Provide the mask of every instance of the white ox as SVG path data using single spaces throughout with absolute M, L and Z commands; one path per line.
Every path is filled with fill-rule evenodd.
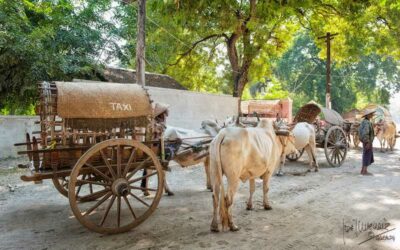
M 383 121 L 383 122 L 375 124 L 374 129 L 375 134 L 377 138 L 380 143 L 381 148 L 381 152 L 387 151 L 390 146 L 390 151 L 393 151 L 396 141 L 396 126 L 394 122 L 389 122 Z
M 234 197 L 240 181 L 244 182 L 249 180 L 250 184 L 250 196 L 247 205 L 247 209 L 252 209 L 252 197 L 255 190 L 255 178 L 259 177 L 263 178 L 264 208 L 268 210 L 271 209 L 268 199 L 269 182 L 272 174 L 279 164 L 283 155 L 296 151 L 292 136 L 277 136 L 274 130 L 272 121 L 262 119 L 256 128 L 247 128 L 229 127 L 221 130 L 211 143 L 210 148 L 210 165 L 211 179 L 213 186 L 213 219 L 211 225 L 211 231 L 219 232 L 218 221 L 218 206 L 223 229 L 229 226 L 230 230 L 235 231 L 239 229 L 233 222 L 231 209 Z M 225 194 L 222 175 L 226 176 L 228 185 L 227 190 L 227 196 Z
M 202 122 L 200 131 L 197 131 L 174 127 L 168 126 L 164 133 L 164 137 L 165 141 L 179 139 L 185 141 L 186 145 L 180 145 L 172 159 L 177 163 L 183 168 L 196 165 L 203 163 L 206 175 L 206 185 L 207 189 L 211 190 L 212 189 L 210 181 L 209 164 L 209 156 L 201 157 L 205 152 L 204 150 L 197 152 L 192 152 L 189 150 L 185 149 L 185 147 L 195 146 L 203 141 L 208 139 L 209 136 L 215 137 L 218 133 L 221 128 L 216 121 L 210 120 L 206 120 Z M 167 181 L 165 181 L 164 186 L 165 190 L 169 195 L 173 195 L 173 193 L 169 187 Z M 179 154 L 186 150 L 189 153 L 183 154 Z
M 307 153 L 309 158 L 309 167 L 308 171 L 311 171 L 314 166 L 317 173 L 319 167 L 318 163 L 316 159 L 316 143 L 315 138 L 316 138 L 314 126 L 305 122 L 301 122 L 296 124 L 292 131 L 293 135 L 295 139 L 295 145 L 296 149 L 300 151 L 300 150 L 304 149 Z M 285 157 L 277 174 L 279 176 L 283 175 L 283 171 L 282 171 L 285 161 Z

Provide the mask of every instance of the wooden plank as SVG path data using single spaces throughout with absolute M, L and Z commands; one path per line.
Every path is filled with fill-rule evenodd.
M 67 169 L 55 171 L 51 170 L 37 171 L 33 171 L 32 170 L 31 175 L 23 175 L 19 178 L 24 181 L 40 181 L 45 179 L 49 179 L 61 177 L 65 177 L 70 176 L 72 169 L 71 167 L 71 169 Z M 137 162 L 132 164 L 131 164 L 129 172 L 134 170 L 137 167 L 143 163 L 141 162 Z M 95 168 L 104 173 L 108 170 L 108 166 L 95 166 Z M 94 172 L 89 168 L 82 168 L 81 172 L 79 173 L 84 174 L 89 174 Z M 155 169 L 153 162 L 149 162 L 142 167 L 144 168 L 151 169 Z M 111 166 L 116 167 L 116 163 Z
M 35 149 L 28 151 L 19 151 L 18 153 L 19 155 L 33 153 L 47 153 L 51 152 L 66 151 L 84 150 L 86 150 L 90 148 L 92 146 L 79 146 L 81 147 L 76 147 L 60 148 L 48 149 L 44 149 L 38 150 L 40 149 L 35 150 Z

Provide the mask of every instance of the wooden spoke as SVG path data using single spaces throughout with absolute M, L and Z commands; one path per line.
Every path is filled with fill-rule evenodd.
M 121 177 L 121 168 L 122 168 L 121 164 L 123 163 L 121 163 L 122 159 L 121 161 L 122 155 L 121 146 L 119 145 L 117 145 L 117 176 L 118 178 Z
M 92 193 L 91 194 L 79 197 L 80 200 L 92 200 L 94 196 L 95 197 L 98 198 L 103 196 L 109 192 L 109 189 L 103 189 L 103 190 Z
M 136 182 L 150 177 L 154 175 L 158 174 L 158 172 L 153 172 L 153 173 L 145 175 L 146 176 L 139 177 L 129 181 L 128 183 L 130 184 Z
M 103 151 L 104 150 L 100 150 L 100 153 L 104 162 L 108 168 L 114 180 L 115 179 L 117 178 L 115 173 L 106 156 Z
M 114 195 L 113 195 L 109 203 L 108 204 L 108 205 L 105 212 L 104 213 L 99 225 L 101 225 L 101 227 L 104 223 L 106 219 L 113 204 L 115 200 L 116 196 Z
M 112 192 L 108 192 L 106 195 L 93 206 L 86 211 L 83 215 L 84 216 L 85 216 L 89 214 L 102 204 L 112 195 Z
M 122 176 L 126 176 L 134 159 L 135 157 L 136 149 L 133 149 L 128 161 L 126 165 Z M 129 179 L 128 177 L 127 179 Z
M 130 191 L 130 195 L 134 197 L 136 199 L 143 204 L 148 207 L 150 207 L 150 205 L 144 201 L 142 199 L 131 192 Z
M 78 180 L 77 183 L 81 185 L 84 184 L 90 184 L 90 188 L 91 187 L 93 186 L 91 186 L 92 184 L 94 185 L 109 186 L 111 186 L 107 183 L 100 182 L 85 180 Z M 93 192 L 92 188 L 90 189 L 91 193 L 93 193 Z
M 82 185 L 79 185 L 76 195 L 77 196 L 79 196 L 80 190 L 81 192 Z M 82 180 L 85 180 L 86 179 L 86 175 L 83 175 Z
M 124 199 L 134 219 L 136 219 L 137 218 L 135 212 L 134 214 L 133 208 L 132 208 L 130 203 L 128 199 L 126 198 L 128 197 L 123 196 Z
M 84 164 L 97 174 L 101 176 L 105 179 L 111 182 L 113 181 L 110 177 L 106 175 L 97 169 L 92 165 L 88 163 L 86 163 Z
M 343 159 L 343 155 L 340 149 L 338 150 L 338 154 L 339 154 L 341 159 Z
M 119 195 L 117 198 L 117 226 L 120 227 L 121 211 L 121 198 Z
M 333 161 L 334 154 L 334 150 L 332 150 L 332 152 L 330 156 L 330 160 Z
M 151 161 L 151 158 L 149 157 L 147 158 L 145 158 L 147 159 L 143 161 L 139 166 L 135 168 L 135 170 L 130 173 L 129 174 L 126 178 L 128 180 L 134 176 L 134 174 L 145 166 L 145 164 L 147 164 L 150 159 Z
M 336 165 L 337 154 L 336 149 L 334 153 L 333 152 L 334 157 L 333 161 Z
M 157 189 L 147 188 L 132 186 L 129 187 L 132 189 L 133 189 L 145 191 L 157 191 Z

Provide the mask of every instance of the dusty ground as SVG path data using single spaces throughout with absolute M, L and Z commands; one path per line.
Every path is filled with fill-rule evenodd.
M 234 205 L 234 217 L 241 230 L 237 232 L 210 233 L 209 228 L 212 210 L 211 193 L 205 190 L 203 168 L 181 169 L 173 166 L 173 172 L 168 174 L 168 180 L 175 193 L 173 197 L 164 196 L 160 203 L 157 211 L 144 223 L 130 232 L 120 235 L 104 236 L 87 231 L 72 216 L 67 199 L 58 194 L 49 181 L 41 185 L 20 182 L 19 176 L 24 170 L 6 169 L 18 161 L 0 161 L 0 249 L 191 249 L 213 248 L 218 249 L 348 249 L 356 248 L 365 249 L 400 249 L 400 156 L 398 148 L 394 153 L 376 153 L 376 164 L 369 170 L 376 175 L 369 177 L 359 176 L 360 151 L 352 149 L 345 163 L 340 169 L 328 167 L 322 151 L 318 152 L 321 169 L 319 173 L 310 173 L 304 176 L 292 174 L 306 170 L 307 157 L 303 157 L 299 163 L 290 164 L 285 170 L 290 173 L 283 177 L 274 177 L 271 182 L 270 199 L 274 210 L 266 211 L 262 209 L 261 182 L 257 182 L 257 189 L 255 195 L 255 211 L 245 211 L 245 204 L 248 194 L 247 184 L 242 184 Z M 373 240 L 357 245 L 368 238 L 370 231 L 354 228 L 348 232 L 343 232 L 344 224 L 349 227 L 357 224 L 354 220 L 364 223 L 390 223 L 387 229 L 397 228 L 383 235 L 387 237 L 394 236 L 394 240 Z M 7 184 L 17 188 L 12 193 Z M 377 235 L 384 230 L 371 230 Z

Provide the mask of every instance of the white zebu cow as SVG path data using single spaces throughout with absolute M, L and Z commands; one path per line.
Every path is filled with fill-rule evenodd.
M 212 187 L 210 182 L 209 161 L 209 156 L 201 157 L 205 153 L 204 151 L 194 152 L 189 152 L 185 154 L 178 154 L 186 150 L 185 146 L 187 147 L 194 146 L 200 142 L 208 139 L 206 138 L 210 136 L 215 137 L 218 133 L 221 128 L 216 121 L 210 120 L 206 120 L 202 122 L 200 131 L 197 131 L 174 127 L 168 126 L 164 133 L 164 137 L 165 141 L 179 139 L 184 141 L 189 145 L 180 145 L 176 151 L 172 159 L 182 167 L 187 167 L 197 165 L 203 163 L 206 175 L 206 185 L 207 189 L 212 190 Z M 170 189 L 168 185 L 167 181 L 165 181 L 165 190 L 169 195 L 173 195 L 173 193 Z
M 308 171 L 310 172 L 314 166 L 317 173 L 319 169 L 318 163 L 316 159 L 316 143 L 315 138 L 316 138 L 314 126 L 305 122 L 301 122 L 296 124 L 292 131 L 293 135 L 295 139 L 295 145 L 296 149 L 300 151 L 304 148 L 308 155 L 309 159 L 309 163 L 310 165 Z M 279 176 L 284 175 L 282 170 L 284 166 L 285 162 L 286 156 L 285 156 L 277 174 Z
M 252 197 L 255 190 L 255 178 L 260 177 L 263 179 L 264 209 L 271 209 L 267 195 L 269 188 L 269 183 L 271 176 L 281 161 L 281 157 L 296 150 L 292 136 L 277 136 L 274 130 L 272 121 L 266 120 L 261 120 L 258 127 L 248 128 L 229 127 L 221 130 L 211 143 L 210 148 L 210 166 L 211 178 L 213 186 L 213 205 L 214 211 L 211 226 L 211 231 L 219 232 L 218 221 L 218 205 L 220 210 L 221 223 L 224 229 L 229 226 L 230 230 L 235 231 L 239 229 L 233 222 L 231 209 L 232 203 L 240 181 L 244 182 L 250 180 L 250 196 L 247 205 L 247 209 L 252 209 Z M 228 186 L 227 195 L 225 194 L 222 175 L 227 177 Z

